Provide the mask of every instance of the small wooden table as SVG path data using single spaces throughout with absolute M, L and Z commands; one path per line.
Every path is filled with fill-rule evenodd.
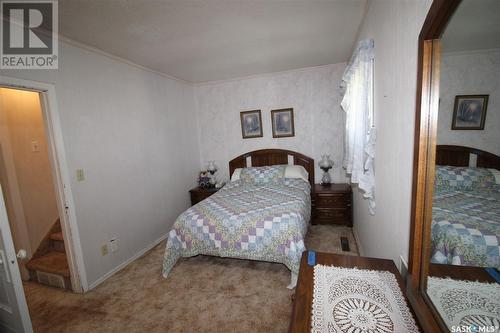
M 350 184 L 335 184 L 325 185 L 315 184 L 311 193 L 312 223 L 315 224 L 338 224 L 352 227 L 352 190 Z
M 314 267 L 307 264 L 307 250 L 302 255 L 299 274 L 295 294 L 291 323 L 290 322 L 289 332 L 298 332 L 302 333 L 311 331 L 311 324 L 313 293 L 313 275 Z M 372 258 L 355 256 L 341 255 L 317 252 L 316 255 L 316 263 L 326 265 L 349 268 L 353 268 L 388 271 L 395 275 L 402 293 L 406 299 L 403 281 L 393 261 L 384 259 Z
M 213 187 L 211 188 L 207 188 L 195 187 L 189 191 L 191 200 L 191 205 L 194 205 L 203 200 L 207 198 L 215 193 L 220 189 L 218 188 Z
M 442 264 L 437 264 L 431 263 L 429 266 L 429 276 L 443 278 L 450 278 L 456 280 L 465 280 L 483 282 L 492 283 L 496 282 L 494 278 L 485 270 L 485 268 L 480 267 L 462 266 Z

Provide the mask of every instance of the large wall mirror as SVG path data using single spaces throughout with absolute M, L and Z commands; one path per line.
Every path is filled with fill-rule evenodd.
M 425 331 L 460 332 L 500 332 L 500 77 L 500 1 L 496 0 L 434 1 L 421 34 L 417 115 L 413 193 L 412 237 L 409 288 L 409 297 Z

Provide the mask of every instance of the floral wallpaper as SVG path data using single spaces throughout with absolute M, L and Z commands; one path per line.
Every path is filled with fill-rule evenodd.
M 464 52 L 458 52 L 443 54 L 441 68 L 440 95 L 440 102 L 438 124 L 438 144 L 462 145 L 477 148 L 500 155 L 500 50 L 488 50 Z M 451 130 L 452 119 L 455 95 L 472 95 L 474 94 L 488 94 L 489 96 L 484 130 Z
M 345 173 L 342 167 L 344 126 L 345 116 L 340 107 L 340 96 L 339 83 L 345 67 L 345 63 L 277 73 L 267 74 L 245 78 L 200 84 L 195 87 L 195 95 L 199 133 L 200 151 L 200 167 L 205 169 L 208 160 L 215 160 L 219 168 L 219 179 L 229 180 L 228 161 L 242 153 L 257 149 L 276 148 L 293 150 L 314 158 L 316 162 L 315 181 L 320 182 L 322 172 L 317 165 L 322 154 L 330 154 L 335 163 L 334 168 L 330 171 L 333 182 L 346 182 Z M 272 138 L 271 109 L 294 108 L 295 136 L 286 138 Z M 240 111 L 245 111 L 258 109 L 262 111 L 263 138 L 242 139 L 240 120 Z

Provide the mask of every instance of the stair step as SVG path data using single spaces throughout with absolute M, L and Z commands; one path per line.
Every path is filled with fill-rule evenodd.
M 66 253 L 65 248 L 64 242 L 62 241 L 56 241 L 52 240 L 51 243 L 51 251 L 61 252 L 62 253 Z
M 63 235 L 62 232 L 55 232 L 57 233 L 53 233 L 50 235 L 50 239 L 52 240 L 59 241 L 64 241 Z
M 50 234 L 50 243 L 52 251 L 55 251 L 65 253 L 65 247 L 64 242 L 63 235 L 61 231 L 60 231 L 58 232 L 57 232 Z
M 61 275 L 68 278 L 70 277 L 69 267 L 65 253 L 57 252 L 50 252 L 42 256 L 31 260 L 26 264 L 27 269 L 34 271 L 38 271 L 55 274 Z

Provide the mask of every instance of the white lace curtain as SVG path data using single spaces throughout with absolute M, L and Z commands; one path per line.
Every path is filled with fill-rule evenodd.
M 343 166 L 351 178 L 351 183 L 357 183 L 359 188 L 363 191 L 363 195 L 368 201 L 370 214 L 375 215 L 375 189 L 374 166 L 376 133 L 373 123 L 373 73 L 374 43 L 372 39 L 367 39 L 360 41 L 343 75 L 341 86 L 344 95 L 342 99 L 341 106 L 346 113 L 345 145 Z

